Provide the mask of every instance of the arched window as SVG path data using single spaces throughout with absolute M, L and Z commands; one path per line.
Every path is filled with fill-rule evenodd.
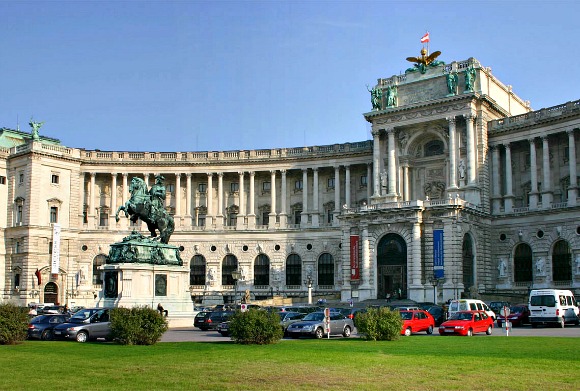
M 98 270 L 99 267 L 105 264 L 106 259 L 106 255 L 100 254 L 95 257 L 93 261 L 92 276 L 92 281 L 93 285 L 102 285 L 103 281 L 100 270 Z
M 319 256 L 318 261 L 318 285 L 334 285 L 334 261 L 332 255 L 328 253 L 324 253 Z
M 533 280 L 532 265 L 532 249 L 528 244 L 522 243 L 516 247 L 514 255 L 514 282 L 530 282 Z
M 190 285 L 206 285 L 206 262 L 205 258 L 201 255 L 195 255 L 192 259 L 190 263 Z
M 572 281 L 571 253 L 570 248 L 567 242 L 563 240 L 559 240 L 555 245 L 553 250 L 552 259 L 553 281 Z
M 301 285 L 302 275 L 302 262 L 300 256 L 296 254 L 290 254 L 286 261 L 286 285 Z
M 254 264 L 254 285 L 260 285 L 262 286 L 269 285 L 270 266 L 269 259 L 265 254 L 261 254 L 256 257 Z
M 442 141 L 438 140 L 434 140 L 425 144 L 425 157 L 433 156 L 438 155 L 442 155 L 444 152 L 444 145 Z
M 232 273 L 234 270 L 238 269 L 238 264 L 237 257 L 233 255 L 229 254 L 224 257 L 222 264 L 222 285 L 235 285 L 235 282 L 233 278 Z

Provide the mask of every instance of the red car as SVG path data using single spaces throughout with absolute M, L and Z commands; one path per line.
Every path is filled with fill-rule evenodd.
M 514 305 L 509 307 L 510 313 L 508 317 L 509 322 L 512 324 L 512 327 L 519 326 L 529 323 L 529 318 L 530 312 L 526 304 L 520 304 L 518 305 Z M 505 321 L 505 317 L 498 311 L 497 322 L 498 327 L 502 327 Z
M 403 326 L 401 331 L 401 335 L 409 336 L 413 333 L 424 331 L 428 334 L 432 334 L 435 326 L 435 321 L 432 315 L 427 312 L 423 310 L 408 310 L 406 311 L 400 311 L 401 317 L 403 321 Z
M 484 332 L 488 335 L 492 335 L 493 325 L 494 323 L 493 318 L 489 317 L 484 311 L 460 311 L 451 315 L 449 319 L 440 325 L 439 330 L 440 335 L 449 335 L 456 334 L 466 336 L 471 336 L 476 333 Z

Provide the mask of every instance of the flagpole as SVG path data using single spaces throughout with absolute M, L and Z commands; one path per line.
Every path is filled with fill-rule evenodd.
M 428 37 L 427 46 L 427 56 L 431 55 L 430 54 L 429 43 L 430 45 L 430 36 Z M 427 34 L 429 34 L 428 30 L 426 33 Z

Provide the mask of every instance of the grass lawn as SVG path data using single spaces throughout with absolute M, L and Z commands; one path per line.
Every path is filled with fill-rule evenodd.
M 92 343 L 27 341 L 16 346 L 0 346 L 0 390 L 89 390 L 93 389 L 144 390 L 349 390 L 580 390 L 580 338 L 520 337 L 506 338 L 478 336 L 472 337 L 436 337 L 414 336 L 391 342 L 370 342 L 359 339 L 304 340 L 286 340 L 270 346 L 243 346 L 230 342 L 208 343 L 191 342 L 159 343 L 153 346 L 124 346 L 108 343 Z

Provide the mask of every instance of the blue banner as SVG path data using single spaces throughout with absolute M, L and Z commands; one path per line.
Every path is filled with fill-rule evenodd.
M 443 230 L 439 229 L 433 231 L 433 248 L 434 278 L 439 279 L 444 277 L 444 258 L 443 235 Z

